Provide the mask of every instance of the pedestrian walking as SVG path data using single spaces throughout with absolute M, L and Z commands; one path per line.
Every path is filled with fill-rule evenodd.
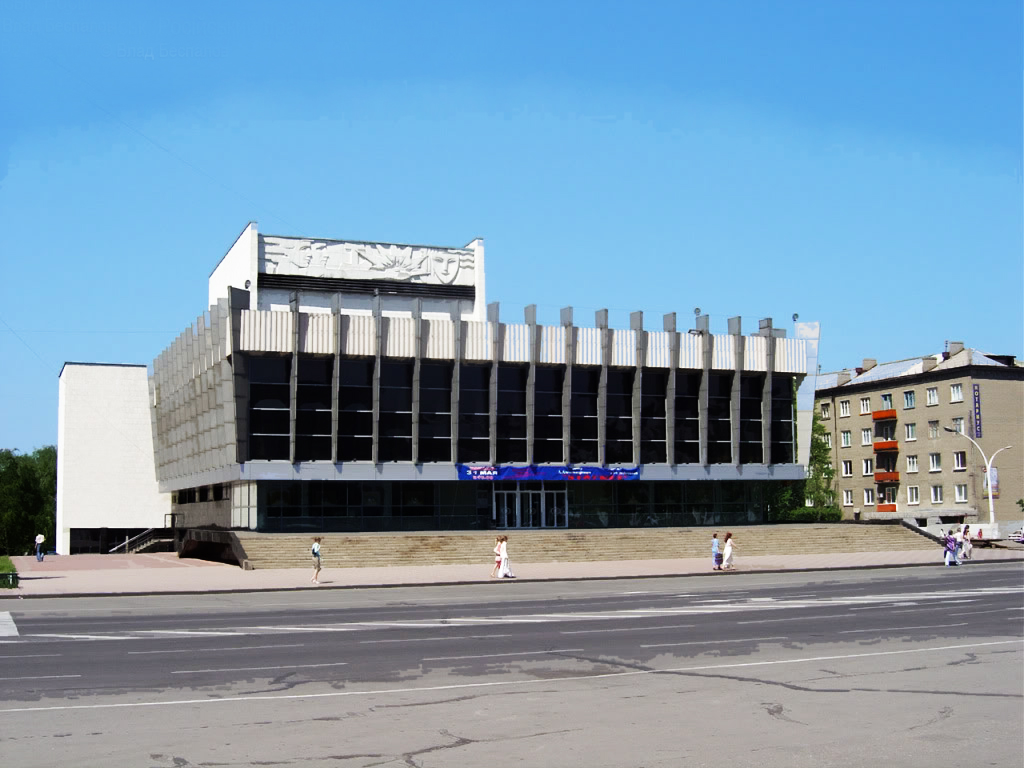
M 508 535 L 502 535 L 500 545 L 500 563 L 499 578 L 515 578 L 515 574 L 511 570 L 507 547 L 508 539 Z
M 45 536 L 42 534 L 38 534 L 35 538 L 35 553 L 37 561 L 41 562 L 44 560 L 45 554 L 43 544 L 45 541 Z
M 956 558 L 958 562 L 961 561 L 963 555 L 964 539 L 964 535 L 962 527 L 957 527 L 954 537 L 956 544 Z
M 957 542 L 952 529 L 949 529 L 945 537 L 944 544 L 945 544 L 944 553 L 944 558 L 946 567 L 953 565 L 961 565 L 957 557 Z
M 495 539 L 495 545 L 493 549 L 494 557 L 494 566 L 490 575 L 490 578 L 497 578 L 498 573 L 501 565 L 501 537 L 499 534 Z
M 735 547 L 731 532 L 727 532 L 725 537 L 722 570 L 730 569 L 734 569 L 733 554 Z
M 713 570 L 721 570 L 723 558 L 720 548 L 720 544 L 717 532 L 713 534 L 712 545 Z
M 963 559 L 968 560 L 972 559 L 972 555 L 973 545 L 970 538 L 970 528 L 968 524 L 963 527 L 963 532 L 962 555 Z
M 322 567 L 321 545 L 322 537 L 314 537 L 311 549 L 311 554 L 313 562 L 313 574 L 310 581 L 315 584 L 319 584 L 319 577 Z

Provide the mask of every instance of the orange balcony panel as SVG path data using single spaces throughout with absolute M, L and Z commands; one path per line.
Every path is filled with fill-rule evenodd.
M 890 512 L 894 513 L 897 512 L 897 504 L 893 503 L 894 504 L 881 504 L 877 505 L 877 512 Z
M 877 483 L 898 483 L 900 478 L 900 473 L 897 471 L 876 471 L 874 474 L 874 481 Z
M 875 453 L 876 452 L 898 451 L 898 444 L 896 440 L 878 440 L 873 443 Z
M 873 411 L 872 416 L 874 421 L 885 420 L 893 420 L 897 419 L 897 411 L 894 409 L 886 409 L 884 410 Z

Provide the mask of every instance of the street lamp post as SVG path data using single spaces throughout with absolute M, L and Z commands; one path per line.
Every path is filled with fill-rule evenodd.
M 1013 446 L 1005 446 L 995 451 L 990 458 L 986 457 L 985 452 L 975 440 L 963 432 L 948 427 L 944 427 L 944 431 L 957 434 L 969 440 L 978 450 L 985 461 L 986 467 L 986 475 L 988 483 L 988 493 L 989 521 L 990 525 L 995 526 L 993 491 L 993 486 L 991 472 L 992 464 L 996 456 L 1001 451 L 1011 448 Z

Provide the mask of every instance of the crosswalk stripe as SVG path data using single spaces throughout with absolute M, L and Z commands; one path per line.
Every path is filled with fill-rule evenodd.
M 19 632 L 15 623 L 9 612 L 0 612 L 0 636 L 4 636 L 8 637 L 13 636 L 18 636 Z

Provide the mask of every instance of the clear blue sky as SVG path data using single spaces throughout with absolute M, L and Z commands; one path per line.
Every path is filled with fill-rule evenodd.
M 627 326 L 629 311 L 643 310 L 648 328 L 661 329 L 661 315 L 675 310 L 684 329 L 699 306 L 721 333 L 729 316 L 742 315 L 748 332 L 766 315 L 791 330 L 791 314 L 822 323 L 821 360 L 824 370 L 942 351 L 945 340 L 1024 357 L 1022 170 L 1022 14 L 1020 1 L 959 2 L 608 2 L 138 3 L 56 3 L 7 1 L 0 29 L 0 446 L 26 451 L 56 442 L 58 374 L 64 361 L 148 363 L 206 308 L 208 274 L 248 220 L 267 233 L 450 245 L 486 238 L 488 301 L 500 301 L 505 321 L 520 321 L 524 304 L 538 303 L 541 322 L 556 322 L 559 307 L 573 305 L 578 325 L 592 325 L 594 309 L 609 308 L 613 326 Z

